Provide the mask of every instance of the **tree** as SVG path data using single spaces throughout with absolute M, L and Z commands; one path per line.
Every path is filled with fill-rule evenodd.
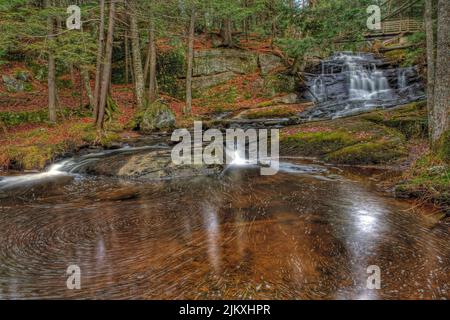
M 151 13 L 150 20 L 149 34 L 148 55 L 148 62 L 149 66 L 145 68 L 145 73 L 148 73 L 150 78 L 149 82 L 148 93 L 148 100 L 150 104 L 155 101 L 157 97 L 157 90 L 156 65 L 157 61 L 156 60 L 157 56 L 156 49 L 156 43 L 155 28 L 154 17 Z M 147 80 L 147 76 L 145 76 L 145 81 Z
M 233 47 L 232 28 L 232 20 L 228 17 L 227 17 L 223 19 L 222 23 L 221 34 L 223 41 L 222 45 L 225 47 Z
M 99 35 L 98 42 L 98 48 L 97 55 L 96 70 L 94 92 L 94 108 L 93 113 L 95 121 L 99 120 L 98 119 L 99 109 L 99 102 L 101 81 L 102 69 L 102 65 L 104 53 L 104 37 L 105 15 L 105 0 L 100 0 L 99 7 L 100 5 L 100 22 L 98 31 Z
M 429 127 L 430 139 L 432 135 L 432 129 L 434 126 L 433 116 L 434 96 L 435 67 L 435 51 L 434 42 L 433 19 L 433 0 L 426 0 L 425 3 L 425 17 L 424 15 L 426 34 L 427 61 L 427 104 Z
M 48 52 L 48 98 L 49 122 L 57 122 L 56 107 L 57 102 L 56 83 L 56 64 L 54 55 L 51 48 L 50 48 Z M 50 44 L 52 44 L 54 40 L 55 36 L 55 29 L 54 20 L 51 13 L 47 16 L 48 35 L 48 39 Z M 49 9 L 51 8 L 51 4 L 50 0 L 44 0 L 44 4 L 45 8 Z
M 186 84 L 186 104 L 184 110 L 184 114 L 191 114 L 192 110 L 192 82 L 193 70 L 194 48 L 194 43 L 195 21 L 195 10 L 192 6 L 189 25 L 188 42 L 187 67 Z
M 113 41 L 115 18 L 115 4 L 116 0 L 110 0 L 108 32 L 105 47 L 105 54 L 103 62 L 103 66 L 102 70 L 100 91 L 99 96 L 99 104 L 98 111 L 97 128 L 99 129 L 103 129 L 105 112 L 107 102 L 107 98 L 110 86 L 111 68 L 111 63 L 113 47 Z
M 144 76 L 142 64 L 140 44 L 138 24 L 137 15 L 137 5 L 136 0 L 129 0 L 129 7 L 130 31 L 132 51 L 133 64 L 134 76 L 135 87 L 135 91 L 137 106 L 140 109 L 144 107 L 144 97 L 145 91 Z
M 433 145 L 435 146 L 439 144 L 442 137 L 449 128 L 450 91 L 450 1 L 446 0 L 439 0 L 438 5 L 438 23 L 437 34 L 435 78 L 434 97 L 432 140 Z

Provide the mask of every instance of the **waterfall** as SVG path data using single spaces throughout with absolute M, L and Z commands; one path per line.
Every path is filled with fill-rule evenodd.
M 408 83 L 407 78 L 407 73 L 408 69 L 399 69 L 398 72 L 398 87 L 399 89 L 403 89 L 407 87 Z
M 319 76 L 316 80 L 315 78 L 314 84 L 312 90 L 316 98 L 321 102 L 325 101 L 327 100 L 326 87 L 323 78 Z
M 304 94 L 305 98 L 319 103 L 313 108 L 302 113 L 301 117 L 308 119 L 341 117 L 368 111 L 378 108 L 385 108 L 407 103 L 425 98 L 424 89 L 416 68 L 399 68 L 392 66 L 389 62 L 377 57 L 373 54 L 368 53 L 337 52 L 332 56 L 323 60 L 306 75 L 306 84 L 308 88 Z
M 380 93 L 386 92 L 390 90 L 387 78 L 384 76 L 383 72 L 378 70 L 375 63 L 364 63 L 360 56 L 348 55 L 342 56 L 345 61 L 345 67 L 348 71 L 348 77 L 350 85 L 349 88 L 349 96 L 351 100 L 366 100 L 379 97 Z

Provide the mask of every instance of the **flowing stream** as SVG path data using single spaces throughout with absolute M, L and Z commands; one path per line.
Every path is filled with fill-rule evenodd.
M 414 207 L 410 202 L 397 200 L 377 192 L 370 182 L 373 172 L 337 168 L 293 159 L 284 159 L 276 176 L 261 176 L 256 168 L 237 164 L 230 167 L 221 176 L 196 176 L 182 179 L 140 180 L 86 174 L 85 168 L 95 162 L 104 162 L 107 166 L 164 146 L 163 145 L 129 147 L 117 150 L 87 154 L 57 163 L 44 173 L 5 177 L 0 180 L 0 299 L 52 298 L 239 299 L 348 299 L 449 298 L 450 240 L 449 223 L 439 220 L 439 216 Z M 66 270 L 70 264 L 81 268 L 81 290 L 68 290 Z M 377 265 L 381 271 L 381 290 L 367 289 L 367 267 Z

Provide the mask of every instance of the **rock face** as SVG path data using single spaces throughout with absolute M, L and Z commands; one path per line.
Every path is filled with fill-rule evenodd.
M 230 71 L 226 71 L 226 72 L 215 74 L 210 75 L 193 77 L 192 81 L 192 85 L 194 89 L 198 89 L 207 88 L 223 83 L 224 83 L 231 79 L 235 77 L 236 75 L 234 72 Z
M 237 75 L 252 73 L 260 69 L 263 76 L 267 75 L 274 70 L 284 66 L 280 57 L 267 53 L 258 54 L 253 52 L 243 50 L 231 49 L 218 49 L 214 49 L 195 52 L 194 58 L 193 81 L 193 88 L 199 90 L 223 83 L 231 79 Z
M 261 75 L 266 75 L 275 70 L 284 67 L 284 64 L 281 58 L 272 54 L 262 53 L 260 53 L 258 59 L 258 63 L 261 70 Z
M 193 75 L 194 77 L 201 76 L 206 76 L 218 74 L 230 71 L 239 74 L 243 74 L 253 72 L 258 68 L 257 57 L 256 55 L 250 52 L 232 49 L 212 49 L 214 50 L 197 51 L 194 56 L 194 64 Z
M 159 130 L 165 129 L 169 129 L 174 127 L 176 122 L 175 115 L 169 107 L 163 103 L 158 101 L 148 106 L 146 110 L 140 113 L 138 117 L 138 125 L 140 130 L 147 133 Z

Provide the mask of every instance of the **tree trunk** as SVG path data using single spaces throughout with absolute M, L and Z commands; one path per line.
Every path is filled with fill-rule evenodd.
M 188 43 L 187 69 L 186 84 L 186 105 L 183 111 L 186 114 L 191 114 L 192 110 L 192 81 L 193 69 L 194 47 L 194 41 L 195 19 L 195 12 L 193 8 L 192 10 L 190 20 L 189 30 Z
M 221 33 L 223 41 L 222 45 L 225 47 L 233 47 L 232 30 L 232 22 L 230 18 L 225 18 L 224 20 L 223 18 Z
M 432 142 L 435 147 L 439 143 L 443 135 L 449 128 L 450 91 L 450 0 L 439 0 L 438 5 L 438 20 L 436 65 L 436 69 L 435 73 L 436 77 L 434 92 L 434 106 L 433 111 L 434 125 L 432 133 Z
M 138 109 L 144 108 L 144 97 L 145 91 L 144 78 L 142 64 L 139 35 L 137 16 L 137 7 L 136 0 L 132 0 L 129 2 L 130 16 L 130 32 L 132 49 L 133 67 L 134 71 L 135 89 L 136 100 Z
M 90 84 L 90 79 L 89 72 L 86 68 L 82 67 L 81 69 L 81 73 L 83 80 L 86 93 L 87 97 L 88 95 L 90 107 L 93 107 L 95 103 L 94 97 L 92 91 Z
M 125 39 L 124 38 L 125 54 L 125 83 L 128 84 L 129 84 L 129 58 L 128 60 L 129 56 L 128 47 L 129 49 L 128 42 L 128 34 L 126 30 L 124 35 Z
M 56 87 L 56 65 L 54 56 L 50 48 L 48 55 L 48 98 L 49 120 L 51 122 L 57 122 L 57 116 L 56 111 L 57 105 L 56 94 L 57 96 Z M 48 39 L 50 43 L 54 41 L 54 30 L 55 32 L 54 23 L 54 19 L 50 15 L 47 19 L 48 33 Z M 50 0 L 45 0 L 44 4 L 46 8 L 51 8 Z
M 100 91 L 101 83 L 102 79 L 101 78 L 103 66 L 102 66 L 104 51 L 104 36 L 105 14 L 105 0 L 100 0 L 100 15 L 99 34 L 98 49 L 97 53 L 96 70 L 94 92 L 94 101 L 93 108 L 94 106 L 93 115 L 96 122 L 98 120 L 98 116 Z
M 149 40 L 149 74 L 150 80 L 149 79 L 148 99 L 150 104 L 155 101 L 157 97 L 157 89 L 156 66 L 156 56 L 157 58 L 156 49 L 155 26 L 153 17 L 151 17 L 150 25 Z
M 425 15 L 424 19 L 425 21 L 426 37 L 427 59 L 427 106 L 428 114 L 429 130 L 429 134 L 430 140 L 432 135 L 432 129 L 434 126 L 433 111 L 434 101 L 433 103 L 434 95 L 435 71 L 434 39 L 433 22 L 433 0 L 426 0 L 425 7 Z
M 107 98 L 109 90 L 110 85 L 111 73 L 111 63 L 113 47 L 113 38 L 115 18 L 115 4 L 116 0 L 110 0 L 109 19 L 108 32 L 106 41 L 105 52 L 105 56 L 103 62 L 103 67 L 101 77 L 101 82 L 99 98 L 98 110 L 97 129 L 103 129 L 105 111 L 107 102 Z

